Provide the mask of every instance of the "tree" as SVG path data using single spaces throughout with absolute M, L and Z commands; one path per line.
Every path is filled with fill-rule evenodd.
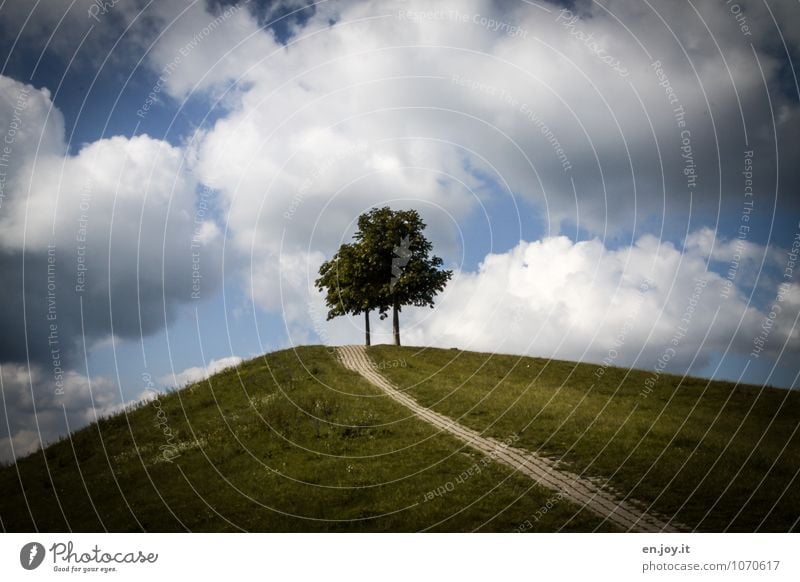
M 321 290 L 326 290 L 325 302 L 328 308 L 327 320 L 343 315 L 350 314 L 357 315 L 363 312 L 365 316 L 365 342 L 367 346 L 371 345 L 369 312 L 377 306 L 370 300 L 379 294 L 371 281 L 372 277 L 368 271 L 368 263 L 363 255 L 361 246 L 352 243 L 342 245 L 330 261 L 326 261 L 320 266 L 319 277 L 315 282 L 316 287 Z
M 333 258 L 320 267 L 320 278 L 315 282 L 318 288 L 327 290 L 326 301 L 330 309 L 328 319 L 339 315 L 365 313 L 367 328 L 369 311 L 377 309 L 382 320 L 392 311 L 394 344 L 400 345 L 399 314 L 405 305 L 434 307 L 434 296 L 441 291 L 452 276 L 452 271 L 441 270 L 443 259 L 431 255 L 432 245 L 423 234 L 426 225 L 415 210 L 397 211 L 385 207 L 373 209 L 358 218 L 358 231 L 354 234 L 355 243 L 344 244 Z M 367 345 L 369 345 L 369 331 L 367 331 Z

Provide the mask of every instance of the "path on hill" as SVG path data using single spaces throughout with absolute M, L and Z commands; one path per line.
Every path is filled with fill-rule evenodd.
M 357 372 L 382 390 L 394 400 L 413 411 L 417 416 L 466 443 L 477 450 L 527 476 L 543 486 L 557 491 L 573 502 L 590 510 L 625 530 L 643 532 L 665 532 L 686 531 L 684 527 L 664 520 L 646 512 L 627 500 L 620 499 L 594 482 L 573 473 L 557 469 L 554 462 L 528 451 L 513 447 L 489 437 L 485 436 L 419 404 L 411 397 L 402 392 L 378 372 L 366 352 L 366 347 L 353 345 L 337 348 L 340 358 L 345 367 Z

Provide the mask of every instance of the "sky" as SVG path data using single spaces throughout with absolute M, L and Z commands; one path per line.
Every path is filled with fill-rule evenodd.
M 417 209 L 427 224 L 426 234 L 454 276 L 432 309 L 403 308 L 400 327 L 404 344 L 541 356 L 791 388 L 798 384 L 800 342 L 800 168 L 799 3 L 769 0 L 587 1 L 284 1 L 4 0 L 0 12 L 0 461 L 10 461 L 123 406 L 185 384 L 262 353 L 298 345 L 360 343 L 364 332 L 361 317 L 327 320 L 322 296 L 313 286 L 319 266 L 353 235 L 358 215 L 375 206 Z M 390 322 L 373 319 L 374 342 L 390 342 Z

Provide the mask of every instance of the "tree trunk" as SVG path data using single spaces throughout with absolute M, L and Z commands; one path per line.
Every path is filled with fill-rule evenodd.
M 369 313 L 368 309 L 365 313 L 365 346 L 371 346 L 370 331 L 370 326 Z
M 400 346 L 400 340 L 399 317 L 399 306 L 396 304 L 394 304 L 393 309 L 393 327 L 394 343 L 396 346 Z

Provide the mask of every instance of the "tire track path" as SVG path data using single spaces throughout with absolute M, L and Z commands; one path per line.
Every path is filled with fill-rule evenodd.
M 477 450 L 527 476 L 542 486 L 559 492 L 572 502 L 593 512 L 626 531 L 647 532 L 667 532 L 688 531 L 688 529 L 666 518 L 650 513 L 639 507 L 639 503 L 621 499 L 592 481 L 573 473 L 556 468 L 555 462 L 528 451 L 511 446 L 481 434 L 419 404 L 411 397 L 401 391 L 375 370 L 375 366 L 368 356 L 365 347 L 352 345 L 338 348 L 339 357 L 345 367 L 358 373 L 378 387 L 394 400 L 411 410 L 414 414 L 442 431 L 454 436 Z

